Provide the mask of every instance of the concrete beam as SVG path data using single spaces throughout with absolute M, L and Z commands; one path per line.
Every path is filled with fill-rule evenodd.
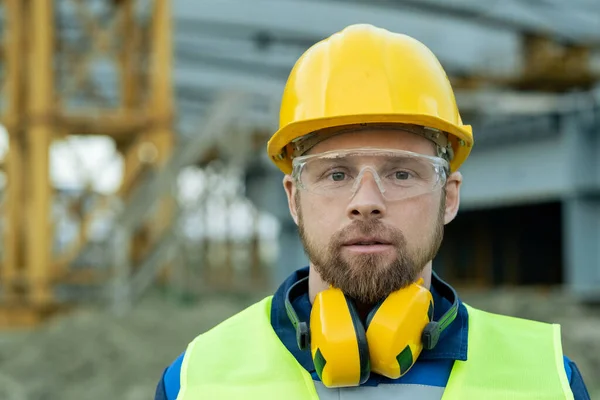
M 556 0 L 540 2 L 527 2 L 515 0 L 504 0 L 500 2 L 493 3 L 475 0 L 455 0 L 451 1 L 439 0 L 374 0 L 370 4 L 388 7 L 397 10 L 413 9 L 461 20 L 477 23 L 491 27 L 521 32 L 536 33 L 553 37 L 557 39 L 583 43 L 598 44 L 600 40 L 600 32 L 597 27 L 600 16 L 600 8 L 590 2 L 583 1 L 571 1 L 567 4 Z
M 570 161 L 566 153 L 560 137 L 555 136 L 542 141 L 537 141 L 492 147 L 487 147 L 482 151 L 475 146 L 470 157 L 461 169 L 464 179 L 461 195 L 461 210 L 466 210 L 482 208 L 491 208 L 502 205 L 531 203 L 550 200 L 560 200 L 571 188 L 567 166 Z
M 213 33 L 226 27 L 249 39 L 254 39 L 257 32 L 266 32 L 277 38 L 304 39 L 311 43 L 326 37 L 348 25 L 361 22 L 370 23 L 414 36 L 429 46 L 438 56 L 443 64 L 449 69 L 469 71 L 481 70 L 501 76 L 509 75 L 518 67 L 519 39 L 517 34 L 488 28 L 477 23 L 463 20 L 453 20 L 441 15 L 425 15 L 421 12 L 408 9 L 402 11 L 371 6 L 367 4 L 344 3 L 342 7 L 339 3 L 323 1 L 318 2 L 294 0 L 255 0 L 251 1 L 239 0 L 178 0 L 174 5 L 174 16 L 181 22 L 192 21 L 198 33 L 203 29 Z
M 220 68 L 209 66 L 198 66 L 192 67 L 187 65 L 175 68 L 174 79 L 176 86 L 187 86 L 203 90 L 209 90 L 215 92 L 230 89 L 235 89 L 259 95 L 265 97 L 281 96 L 285 82 L 281 79 L 274 79 L 269 77 L 259 76 L 251 73 L 239 71 L 232 71 L 225 68 Z
M 538 122 L 540 126 L 532 125 L 523 132 L 511 132 L 511 124 L 499 125 L 492 131 L 487 131 L 483 128 L 475 132 L 476 142 L 470 157 L 461 169 L 464 179 L 461 197 L 461 209 L 489 208 L 500 205 L 519 204 L 544 201 L 582 198 L 588 196 L 600 196 L 600 165 L 597 155 L 600 150 L 600 126 L 591 126 L 583 120 L 580 113 L 573 112 L 559 116 L 559 122 L 551 123 L 553 118 L 545 118 L 531 119 Z M 477 134 L 482 137 L 481 142 L 487 145 L 478 147 Z M 499 138 L 487 137 L 491 135 L 499 136 Z
M 180 33 L 176 38 L 176 55 L 178 64 L 191 64 L 213 59 L 239 63 L 272 69 L 276 68 L 280 69 L 286 73 L 290 71 L 296 61 L 306 49 L 306 46 L 276 43 L 271 43 L 262 47 L 251 37 L 224 37 L 213 34 L 192 35 L 185 33 Z

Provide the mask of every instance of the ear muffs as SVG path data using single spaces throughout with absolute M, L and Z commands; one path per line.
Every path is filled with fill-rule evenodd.
M 433 318 L 433 299 L 429 290 L 421 286 L 422 280 L 390 294 L 386 299 L 373 308 L 366 320 L 366 335 L 369 348 L 371 370 L 379 374 L 395 380 L 405 374 L 411 368 L 423 349 L 422 334 L 426 326 Z
M 355 306 L 354 302 L 338 289 L 331 288 L 321 292 L 316 297 L 311 312 L 310 322 L 311 352 L 317 374 L 325 386 L 332 387 L 358 386 L 368 379 L 370 372 L 369 352 L 365 330 Z
M 365 382 L 369 377 L 371 370 L 381 375 L 395 379 L 407 373 L 414 364 L 423 349 L 434 349 L 441 334 L 454 320 L 458 312 L 458 297 L 454 289 L 434 274 L 440 284 L 436 289 L 442 296 L 452 302 L 450 309 L 437 321 L 433 321 L 434 306 L 431 292 L 422 286 L 421 280 L 391 294 L 373 308 L 367 317 L 364 327 L 353 301 L 338 289 L 330 288 L 317 295 L 311 311 L 310 330 L 306 322 L 300 321 L 292 305 L 292 300 L 308 292 L 308 278 L 304 278 L 290 287 L 285 298 L 285 305 L 288 316 L 296 330 L 297 342 L 301 351 L 310 348 L 316 371 L 325 386 L 330 387 L 357 386 Z

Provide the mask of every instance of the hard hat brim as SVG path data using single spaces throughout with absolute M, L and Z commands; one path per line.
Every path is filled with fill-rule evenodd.
M 456 171 L 468 156 L 473 145 L 472 129 L 470 125 L 457 126 L 437 117 L 423 114 L 363 114 L 309 119 L 291 123 L 281 128 L 272 136 L 267 145 L 268 155 L 278 168 L 285 174 L 292 174 L 292 161 L 290 157 L 291 151 L 284 152 L 284 150 L 293 140 L 323 129 L 350 125 L 382 123 L 414 124 L 438 129 L 447 132 L 454 151 L 454 157 L 450 164 L 450 168 L 452 172 Z M 283 152 L 284 158 L 279 157 Z

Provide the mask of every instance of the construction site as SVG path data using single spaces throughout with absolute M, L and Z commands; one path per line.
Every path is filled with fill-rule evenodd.
M 0 0 L 0 387 L 0 400 L 151 399 L 164 370 L 194 337 L 274 291 L 291 272 L 308 264 L 282 185 L 282 174 L 270 161 L 265 150 L 270 136 L 278 129 L 280 98 L 288 75 L 300 55 L 313 44 L 353 23 L 368 23 L 413 36 L 431 48 L 449 74 L 463 119 L 473 125 L 475 144 L 469 160 L 461 169 L 464 179 L 458 218 L 446 227 L 442 248 L 433 264 L 435 271 L 456 288 L 463 301 L 487 311 L 561 324 L 564 354 L 577 363 L 592 398 L 600 398 L 600 19 L 600 3 L 595 0 L 446 1 L 436 0 Z

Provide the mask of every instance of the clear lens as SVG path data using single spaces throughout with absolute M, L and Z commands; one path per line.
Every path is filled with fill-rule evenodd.
M 353 150 L 335 151 L 300 157 L 294 160 L 294 166 L 293 175 L 299 186 L 309 192 L 328 197 L 350 198 L 354 195 L 368 174 L 374 179 L 385 198 L 389 200 L 398 200 L 416 196 L 433 191 L 445 184 L 448 163 L 442 158 L 426 156 L 406 151 L 378 149 L 351 149 Z

